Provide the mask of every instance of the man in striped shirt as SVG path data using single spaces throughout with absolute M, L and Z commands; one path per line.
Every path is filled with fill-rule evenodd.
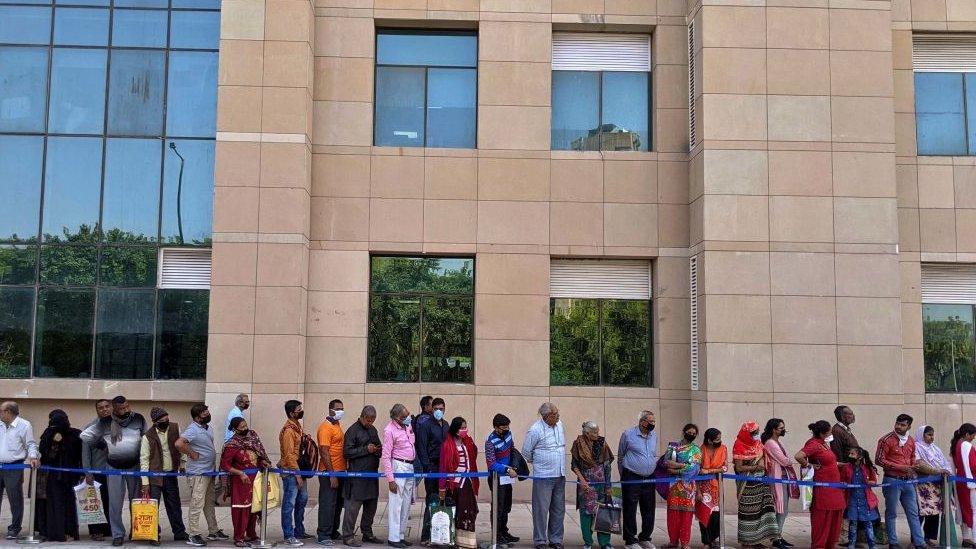
M 565 505 L 565 437 L 563 425 L 559 419 L 559 410 L 552 402 L 546 402 L 539 407 L 540 419 L 531 426 L 527 433 L 522 453 L 526 461 L 533 465 L 532 507 L 533 529 L 533 541 L 535 549 L 563 549 L 563 544 Z
M 496 414 L 493 419 L 493 430 L 488 434 L 485 446 L 485 456 L 489 471 L 494 475 L 506 475 L 511 479 L 516 478 L 517 474 L 515 469 L 511 466 L 512 452 L 514 443 L 510 428 L 510 421 L 508 417 L 502 414 Z M 497 519 L 497 539 L 499 543 L 510 544 L 518 542 L 521 538 L 511 535 L 508 529 L 508 517 L 512 507 L 512 494 L 513 488 L 511 483 L 501 484 L 501 479 L 499 479 L 497 502 L 498 506 Z M 494 490 L 494 481 L 488 483 L 490 489 Z

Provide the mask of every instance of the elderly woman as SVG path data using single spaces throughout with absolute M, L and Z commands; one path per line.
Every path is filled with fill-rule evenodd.
M 925 540 L 929 546 L 938 546 L 940 518 L 943 511 L 944 499 L 941 482 L 929 482 L 916 485 L 917 496 L 919 505 L 919 514 L 922 520 Z M 951 474 L 952 467 L 941 449 L 935 442 L 935 433 L 933 427 L 927 425 L 923 425 L 917 429 L 916 447 L 916 467 L 921 476 L 947 475 Z
M 231 516 L 234 529 L 234 541 L 236 547 L 249 547 L 248 543 L 257 539 L 256 528 L 256 521 L 258 514 L 251 511 L 253 490 L 252 484 L 256 475 L 245 470 L 269 467 L 271 463 L 263 445 L 255 431 L 249 429 L 244 417 L 234 417 L 229 424 L 234 434 L 224 445 L 220 462 L 221 470 L 231 474 L 230 481 Z
M 582 424 L 582 432 L 573 443 L 571 450 L 571 467 L 578 480 L 576 501 L 580 516 L 580 522 L 585 549 L 591 549 L 593 544 L 593 528 L 601 495 L 606 502 L 611 500 L 610 478 L 611 474 L 611 465 L 615 457 L 604 439 L 601 435 L 598 424 L 590 420 Z M 598 533 L 598 541 L 601 549 L 609 549 L 611 542 L 609 533 Z

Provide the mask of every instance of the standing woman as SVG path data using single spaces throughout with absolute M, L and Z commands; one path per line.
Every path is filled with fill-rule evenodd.
M 696 514 L 700 524 L 701 537 L 703 545 L 707 547 L 720 547 L 720 525 L 721 515 L 719 481 L 715 480 L 699 481 L 698 486 L 696 506 Z M 721 441 L 721 432 L 715 428 L 709 428 L 704 432 L 702 448 L 702 462 L 700 475 L 724 473 L 728 470 L 727 463 L 728 459 L 727 448 Z
M 48 471 L 45 489 L 46 499 L 44 529 L 41 534 L 47 541 L 65 542 L 69 536 L 73 540 L 79 540 L 79 530 L 76 513 L 74 487 L 78 482 L 79 474 L 56 471 Z M 80 437 L 81 431 L 71 427 L 67 414 L 63 410 L 57 409 L 49 413 L 49 425 L 40 438 L 39 450 L 41 464 L 46 466 L 76 469 L 81 467 L 81 455 L 82 445 Z
M 669 476 L 681 478 L 670 484 L 667 494 L 667 524 L 671 546 L 686 549 L 690 547 L 691 527 L 695 511 L 697 486 L 694 479 L 700 471 L 702 460 L 701 450 L 694 442 L 698 435 L 698 427 L 693 424 L 686 424 L 683 429 L 683 440 L 671 442 L 665 454 L 665 465 Z
M 742 547 L 763 547 L 767 541 L 773 543 L 780 539 L 780 531 L 777 521 L 771 486 L 758 480 L 737 481 L 738 509 L 738 539 Z M 758 423 L 752 421 L 742 424 L 733 447 L 733 463 L 736 474 L 751 477 L 764 477 L 767 470 L 766 454 L 761 438 Z
M 976 436 L 976 426 L 970 423 L 965 423 L 954 433 L 949 451 L 953 459 L 957 476 L 973 479 L 973 482 L 956 482 L 956 490 L 960 513 L 962 520 L 962 547 L 976 547 L 973 537 L 974 517 L 974 510 L 976 510 L 976 471 L 976 449 L 974 449 L 973 441 Z
M 256 475 L 245 473 L 246 469 L 270 467 L 271 463 L 263 445 L 255 432 L 249 429 L 244 417 L 231 418 L 230 426 L 233 436 L 225 442 L 221 457 L 221 469 L 231 475 L 230 481 L 231 516 L 234 529 L 234 541 L 236 547 L 249 547 L 248 542 L 257 540 L 256 521 L 259 514 L 251 512 L 253 488 L 252 484 Z
M 580 520 L 584 549 L 591 549 L 593 542 L 593 528 L 599 505 L 600 495 L 607 501 L 611 499 L 610 472 L 614 457 L 604 437 L 600 436 L 599 427 L 594 421 L 588 421 L 582 424 L 582 433 L 574 442 L 571 449 L 571 469 L 578 479 L 577 492 L 577 505 L 580 515 Z M 600 549 L 609 549 L 611 545 L 610 533 L 598 533 L 597 537 Z
M 467 425 L 465 419 L 459 416 L 452 420 L 440 452 L 439 464 L 441 473 L 477 473 L 477 448 L 467 431 Z M 455 515 L 456 529 L 475 533 L 475 523 L 478 512 L 477 498 L 479 486 L 479 479 L 475 477 L 447 477 L 439 479 L 439 497 L 442 502 L 449 490 L 456 507 Z
M 838 541 L 846 505 L 844 489 L 814 486 L 813 491 L 813 501 L 810 512 L 812 549 L 832 549 Z M 817 482 L 827 482 L 836 483 L 840 482 L 840 473 L 837 460 L 829 445 L 833 438 L 830 424 L 824 420 L 820 420 L 808 426 L 812 433 L 812 437 L 806 443 L 801 451 L 796 454 L 795 459 L 804 467 L 812 465 L 815 471 L 813 480 Z
M 796 480 L 797 475 L 793 466 L 793 462 L 778 439 L 786 434 L 785 422 L 779 418 L 773 418 L 768 420 L 761 437 L 767 457 L 767 475 L 772 478 L 779 479 L 791 479 Z M 794 546 L 781 537 L 789 509 L 789 500 L 792 496 L 792 491 L 797 490 L 795 498 L 799 496 L 797 485 L 781 484 L 769 484 L 773 495 L 777 521 L 781 538 L 772 544 L 776 547 L 790 547 Z
M 928 546 L 938 546 L 940 518 L 943 511 L 944 498 L 941 482 L 917 483 L 916 488 L 919 507 L 919 513 L 922 520 L 924 536 Z M 935 442 L 935 435 L 933 427 L 924 425 L 917 429 L 915 464 L 921 476 L 949 475 L 952 467 L 942 451 Z

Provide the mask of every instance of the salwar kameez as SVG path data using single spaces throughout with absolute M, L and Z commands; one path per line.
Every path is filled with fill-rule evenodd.
M 594 522 L 599 509 L 600 494 L 607 494 L 606 499 L 610 498 L 609 493 L 610 467 L 614 457 L 602 436 L 591 441 L 585 435 L 581 435 L 571 449 L 571 468 L 585 479 L 588 485 L 585 490 L 581 484 L 577 484 L 577 496 L 576 500 L 580 518 L 580 523 L 584 546 L 589 547 L 593 545 Z M 598 532 L 597 540 L 601 549 L 611 545 L 611 534 Z
M 976 522 L 976 479 L 972 482 L 956 482 L 956 488 L 959 510 L 962 521 L 961 528 L 963 540 L 973 541 L 973 529 Z M 963 440 L 959 440 L 953 453 L 953 459 L 957 476 L 972 479 L 976 476 L 976 447 L 970 442 Z
M 260 513 L 252 513 L 252 503 L 255 475 L 246 473 L 247 483 L 238 475 L 231 475 L 229 478 L 231 513 L 234 532 L 233 538 L 236 544 L 257 540 L 256 525 Z M 243 435 L 236 434 L 225 444 L 221 457 L 220 468 L 224 471 L 229 472 L 233 469 L 239 471 L 258 469 L 262 462 L 268 464 L 268 459 L 263 447 L 253 430 Z
M 699 481 L 697 486 L 696 503 L 696 513 L 700 526 L 702 544 L 709 546 L 719 541 L 720 529 L 720 493 L 719 482 L 716 480 Z M 702 446 L 702 463 L 701 470 L 702 474 L 710 474 L 714 471 L 723 471 L 727 466 L 728 451 L 725 445 L 717 447 Z
M 681 468 L 676 471 L 672 469 L 668 474 L 682 478 L 671 483 L 668 490 L 667 499 L 667 519 L 668 531 L 671 544 L 686 547 L 690 545 L 691 527 L 695 512 L 697 496 L 697 482 L 693 479 L 701 469 L 702 457 L 701 449 L 693 443 L 681 442 L 672 442 L 667 451 L 666 460 L 681 463 Z
M 811 549 L 824 549 L 833 548 L 836 544 L 840 535 L 844 512 L 846 508 L 846 499 L 843 489 L 814 486 L 813 491 L 813 501 L 810 513 L 811 527 Z M 829 447 L 821 438 L 810 438 L 801 451 L 806 455 L 810 462 L 819 466 L 814 473 L 814 481 L 823 482 L 838 483 L 841 479 L 836 457 Z

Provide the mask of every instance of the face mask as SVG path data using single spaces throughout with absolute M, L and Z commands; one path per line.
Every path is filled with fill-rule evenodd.
M 339 409 L 341 410 L 334 410 L 334 418 L 338 421 L 342 419 L 344 415 L 344 410 Z
M 655 428 L 655 424 L 648 424 L 647 429 L 649 432 L 654 430 Z
M 127 419 L 131 416 L 131 411 L 129 412 L 124 413 L 126 414 L 115 416 L 122 420 Z
M 761 440 L 761 435 L 759 434 L 753 434 L 752 436 L 753 440 Z
M 436 409 L 432 414 L 435 420 L 439 421 L 443 419 L 444 415 L 444 411 L 439 409 Z
M 162 421 L 157 423 L 156 425 L 159 430 L 166 430 L 169 426 L 170 422 L 168 421 Z
M 697 435 L 688 433 L 684 433 L 684 438 L 688 443 L 692 442 L 696 439 Z
M 246 435 L 248 431 L 247 429 L 242 429 L 244 430 L 238 430 L 234 433 L 238 436 L 242 436 Z
M 831 443 L 834 439 L 833 435 L 828 435 L 824 440 L 825 443 Z
M 248 403 L 246 403 L 241 406 L 242 411 L 243 410 L 245 410 L 249 409 L 250 404 Z
M 295 418 L 296 420 L 300 420 L 303 419 L 304 415 L 304 411 L 299 412 L 295 413 Z
M 209 424 L 211 421 L 212 417 L 208 414 L 207 416 L 200 418 L 200 423 L 204 425 Z
M 718 441 L 714 441 L 712 444 L 713 447 L 718 447 L 722 444 L 720 440 Z
M 465 429 L 461 429 L 458 431 L 458 435 L 463 438 L 468 436 L 468 431 L 465 427 Z
M 401 422 L 404 426 L 408 426 L 411 424 L 412 420 L 411 416 L 408 415 L 401 420 Z
M 780 435 L 780 436 L 784 436 L 786 435 L 788 431 L 785 428 L 781 430 Z

